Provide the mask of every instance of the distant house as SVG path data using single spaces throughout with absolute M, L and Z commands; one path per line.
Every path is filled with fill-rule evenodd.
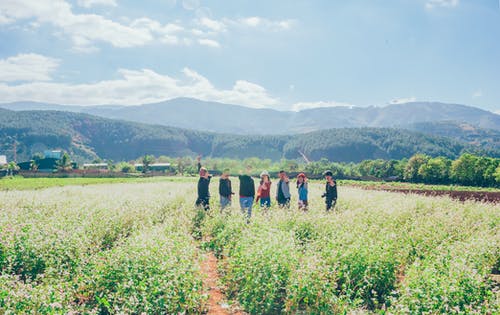
M 64 153 L 60 150 L 45 150 L 44 153 L 44 157 L 47 159 L 56 159 L 58 160 L 62 158 L 63 154 Z
M 165 172 L 171 170 L 171 164 L 169 163 L 156 163 L 149 165 L 149 169 L 152 171 Z M 139 163 L 138 163 L 134 165 L 134 166 L 137 171 L 142 172 L 143 170 L 143 164 Z
M 6 155 L 0 155 L 0 166 L 2 166 L 8 164 L 7 162 L 7 158 Z
M 57 166 L 59 159 L 51 158 L 46 158 L 38 160 L 36 162 L 38 166 L 38 172 L 46 173 L 50 173 L 55 171 L 57 168 Z M 32 162 L 31 161 L 27 161 L 25 162 L 17 163 L 21 170 L 26 170 L 26 171 L 31 169 Z
M 83 164 L 83 169 L 86 170 L 107 170 L 108 168 L 108 164 L 106 163 L 87 163 Z

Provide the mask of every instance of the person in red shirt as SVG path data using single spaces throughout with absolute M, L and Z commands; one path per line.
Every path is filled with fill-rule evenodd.
M 260 175 L 261 180 L 258 189 L 256 202 L 260 202 L 260 206 L 263 208 L 269 208 L 271 205 L 271 199 L 270 194 L 271 182 L 269 177 L 269 173 L 267 171 L 263 171 Z

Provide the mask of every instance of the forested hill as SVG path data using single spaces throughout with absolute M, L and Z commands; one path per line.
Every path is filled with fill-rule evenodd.
M 255 157 L 277 160 L 281 158 L 301 158 L 300 151 L 313 161 L 324 157 L 334 161 L 358 161 L 377 158 L 398 159 L 410 156 L 418 152 L 435 156 L 439 155 L 454 158 L 465 150 L 477 151 L 481 148 L 447 138 L 428 135 L 411 131 L 383 128 L 352 128 L 324 130 L 304 134 L 288 136 L 250 136 L 221 134 L 108 119 L 85 114 L 56 111 L 13 111 L 0 109 L 0 154 L 5 154 L 12 160 L 14 144 L 16 141 L 18 162 L 29 158 L 34 154 L 47 149 L 63 149 L 71 153 L 74 159 L 78 161 L 91 160 L 97 157 L 118 161 L 135 159 L 145 154 L 179 156 L 202 154 L 206 156 L 238 158 Z M 498 150 L 490 150 L 488 154 L 499 157 Z

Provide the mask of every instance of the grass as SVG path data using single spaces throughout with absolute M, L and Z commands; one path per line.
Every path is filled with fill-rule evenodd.
M 51 183 L 43 189 L 29 180 L 18 189 L 0 190 L 0 313 L 73 314 L 203 314 L 207 298 L 201 287 L 203 276 L 200 270 L 201 248 L 214 251 L 218 257 L 222 283 L 229 299 L 237 301 L 249 314 L 334 314 L 357 313 L 398 314 L 498 314 L 500 301 L 499 285 L 490 279 L 490 272 L 500 269 L 500 206 L 492 204 L 454 201 L 446 197 L 431 197 L 395 194 L 381 191 L 367 191 L 353 187 L 339 186 L 339 202 L 334 213 L 325 213 L 321 192 L 323 184 L 315 181 L 310 184 L 310 210 L 304 214 L 296 209 L 296 192 L 292 191 L 292 207 L 288 210 L 273 207 L 266 212 L 256 207 L 249 225 L 241 215 L 235 199 L 231 209 L 221 214 L 217 206 L 218 198 L 212 198 L 212 211 L 208 214 L 194 209 L 196 178 L 128 179 L 124 182 L 101 182 L 97 185 L 68 181 L 66 187 Z M 211 190 L 216 195 L 218 180 L 213 180 Z M 233 180 L 234 190 L 238 189 L 238 180 Z M 62 179 L 50 179 L 58 183 Z
M 42 189 L 50 187 L 59 187 L 71 185 L 89 185 L 100 184 L 123 183 L 140 183 L 163 182 L 178 182 L 193 181 L 189 178 L 179 177 L 142 177 L 120 178 L 103 178 L 81 177 L 53 178 L 26 178 L 15 176 L 17 177 L 5 177 L 0 179 L 0 190 L 23 190 Z

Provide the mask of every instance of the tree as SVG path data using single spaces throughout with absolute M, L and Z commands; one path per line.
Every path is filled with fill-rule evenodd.
M 126 162 L 121 162 L 117 164 L 116 167 L 117 170 L 124 173 L 128 173 L 135 172 L 135 168 L 134 165 L 131 164 Z
M 496 170 L 494 174 L 494 176 L 498 187 L 500 184 L 500 164 L 496 169 Z
M 150 167 L 155 161 L 155 157 L 151 155 L 145 155 L 142 159 L 143 168 L 142 172 L 145 173 L 147 173 L 149 170 L 150 172 Z
M 468 185 L 474 185 L 478 179 L 475 168 L 478 161 L 478 157 L 467 153 L 460 156 L 457 160 L 453 161 L 451 169 L 451 176 L 452 180 L 459 184 Z M 482 173 L 480 176 L 482 177 Z
M 36 160 L 39 160 L 44 159 L 44 155 L 42 153 L 38 152 L 34 154 L 33 153 L 32 160 L 38 161 Z
M 110 171 L 115 171 L 116 167 L 116 165 L 115 165 L 113 160 L 109 159 L 106 161 L 107 165 L 107 169 Z
M 449 177 L 451 165 L 451 161 L 449 159 L 442 157 L 435 158 L 430 159 L 418 169 L 418 174 L 421 178 L 423 182 L 431 184 L 440 184 L 445 183 L 449 181 Z
M 62 156 L 60 160 L 57 161 L 57 169 L 60 171 L 65 172 L 71 170 L 72 166 L 71 163 L 71 159 L 68 153 L 65 152 Z
M 414 154 L 408 161 L 404 170 L 404 172 L 403 176 L 405 180 L 412 182 L 417 182 L 421 180 L 421 176 L 417 173 L 422 165 L 426 164 L 430 157 L 426 155 L 422 154 Z
M 39 165 L 39 161 L 34 159 L 30 161 L 30 170 L 35 172 L 38 171 Z
M 12 161 L 8 163 L 7 167 L 8 175 L 14 175 L 14 172 L 20 169 L 19 168 L 19 167 L 16 162 Z
M 496 181 L 495 177 L 495 173 L 497 168 L 500 164 L 500 159 L 498 159 L 487 157 L 480 157 L 476 163 L 475 170 L 477 175 L 481 175 L 480 182 L 475 184 L 486 186 L 494 186 Z

